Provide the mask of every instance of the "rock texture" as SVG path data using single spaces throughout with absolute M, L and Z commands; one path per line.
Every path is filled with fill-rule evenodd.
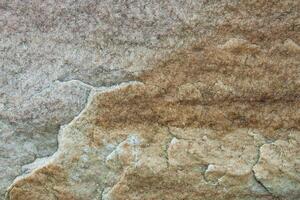
M 156 59 L 182 46 L 189 41 L 195 40 L 195 35 L 199 35 L 210 29 L 202 30 L 200 26 L 189 32 L 184 30 L 188 26 L 194 24 L 193 19 L 199 21 L 208 17 L 201 10 L 202 2 L 186 2 L 174 1 L 170 2 L 158 1 L 116 1 L 112 0 L 98 1 L 93 0 L 83 1 L 70 0 L 66 1 L 43 0 L 27 1 L 19 0 L 9 1 L 1 0 L 0 5 L 0 164 L 0 199 L 4 198 L 5 191 L 15 178 L 23 172 L 22 166 L 30 163 L 39 158 L 52 155 L 57 149 L 57 134 L 60 126 L 69 123 L 83 109 L 90 91 L 94 87 L 108 86 L 131 80 L 140 71 L 147 67 L 148 60 Z
M 75 199 L 129 200 L 172 199 L 300 199 L 300 59 L 299 16 L 300 2 L 291 0 L 279 1 L 253 0 L 225 1 L 169 1 L 118 2 L 112 1 L 49 3 L 35 1 L 28 4 L 20 2 L 3 3 L 1 18 L 5 28 L 1 33 L 1 44 L 3 60 L 1 78 L 1 130 L 1 179 L 0 190 L 7 199 Z M 31 38 L 30 47 L 23 53 L 23 46 L 12 41 L 25 36 Z M 67 123 L 86 105 L 85 109 L 67 125 L 61 127 L 58 138 L 58 148 L 56 152 L 56 135 L 59 125 Z M 26 13 L 24 18 L 17 14 Z M 26 29 L 33 31 L 26 35 Z

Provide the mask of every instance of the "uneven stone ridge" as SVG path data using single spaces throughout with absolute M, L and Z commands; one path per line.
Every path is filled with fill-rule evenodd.
M 178 199 L 197 200 L 217 199 L 294 200 L 300 199 L 300 34 L 299 19 L 300 2 L 291 0 L 279 1 L 256 0 L 252 1 L 231 1 L 200 1 L 198 14 L 197 9 L 185 13 L 192 22 L 176 30 L 181 37 L 174 40 L 184 44 L 159 52 L 160 56 L 146 55 L 145 61 L 135 61 L 141 64 L 139 73 L 133 74 L 127 79 L 120 78 L 119 84 L 96 88 L 76 81 L 77 88 L 82 86 L 82 93 L 89 97 L 84 110 L 67 125 L 61 127 L 58 137 L 58 150 L 51 156 L 37 159 L 32 163 L 23 166 L 23 174 L 17 177 L 7 190 L 5 198 L 13 200 L 33 199 L 85 200 L 151 200 L 155 199 L 170 200 Z M 74 80 L 62 83 L 74 83 Z

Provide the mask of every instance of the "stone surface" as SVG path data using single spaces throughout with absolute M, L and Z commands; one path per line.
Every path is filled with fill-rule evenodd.
M 0 198 L 3 198 L 6 189 L 17 175 L 22 173 L 21 166 L 32 162 L 37 157 L 51 156 L 57 149 L 57 134 L 60 125 L 68 124 L 83 109 L 92 86 L 97 87 L 108 86 L 131 80 L 135 74 L 144 69 L 149 60 L 158 58 L 194 39 L 194 35 L 210 30 L 200 30 L 200 26 L 191 33 L 179 30 L 190 24 L 194 18 L 198 19 L 206 18 L 205 13 L 196 14 L 187 12 L 199 9 L 203 3 L 199 2 L 186 2 L 174 1 L 170 2 L 156 1 L 129 1 L 119 2 L 111 0 L 99 1 L 78 1 L 72 0 L 58 2 L 54 0 L 44 1 L 39 0 L 33 1 L 13 0 L 15 1 L 0 1 L 0 148 Z
M 225 0 L 221 1 L 96 1 L 34 2 L 13 1 L 0 3 L 1 38 L 0 121 L 1 134 L 0 147 L 0 191 L 3 198 L 12 199 L 101 199 L 105 200 L 130 199 L 300 199 L 300 73 L 299 2 L 291 0 L 279 1 L 235 1 Z M 56 135 L 60 125 L 67 124 L 61 127 L 58 137 L 58 150 Z

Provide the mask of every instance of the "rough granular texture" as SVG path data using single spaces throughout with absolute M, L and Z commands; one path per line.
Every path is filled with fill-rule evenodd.
M 84 200 L 88 199 L 117 200 L 180 200 L 207 200 L 220 199 L 271 200 L 275 199 L 290 200 L 300 199 L 300 51 L 299 1 L 292 1 L 243 0 L 239 1 L 202 2 L 202 11 L 207 15 L 203 23 L 196 16 L 193 24 L 178 31 L 192 35 L 193 40 L 185 41 L 184 45 L 158 57 L 149 58 L 148 65 L 141 67 L 142 71 L 136 75 L 128 82 L 104 88 L 91 88 L 91 93 L 85 109 L 67 125 L 61 128 L 58 138 L 59 148 L 51 157 L 41 158 L 26 166 L 27 172 L 16 178 L 7 191 L 6 198 L 12 200 L 35 199 Z M 201 35 L 194 33 L 201 28 L 209 30 Z

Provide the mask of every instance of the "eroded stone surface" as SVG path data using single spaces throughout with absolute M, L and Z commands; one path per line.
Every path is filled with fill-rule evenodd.
M 0 139 L 1 143 L 0 150 L 0 197 L 2 199 L 6 188 L 21 171 L 21 166 L 32 162 L 35 157 L 50 156 L 57 148 L 57 133 L 60 125 L 69 123 L 84 107 L 91 86 L 97 87 L 112 85 L 132 80 L 134 75 L 145 68 L 150 60 L 156 59 L 196 39 L 194 36 L 209 31 L 211 27 L 203 28 L 196 23 L 212 24 L 204 19 L 207 19 L 207 7 L 203 7 L 204 2 L 160 1 L 115 1 L 111 0 L 99 1 L 90 0 L 86 1 L 29 1 L 18 0 L 14 1 L 0 1 L 0 125 L 1 130 Z M 193 30 L 187 30 L 192 26 Z
M 299 3 L 295 1 L 199 1 L 199 4 L 187 1 L 181 4 L 176 1 L 166 5 L 162 1 L 149 3 L 152 12 L 162 13 L 159 23 L 151 27 L 152 32 L 144 26 L 136 32 L 132 27 L 139 25 L 129 21 L 116 24 L 118 34 L 99 41 L 110 42 L 103 51 L 109 51 L 117 47 L 116 52 L 125 50 L 128 45 L 145 57 L 141 58 L 135 54 L 127 57 L 122 54 L 116 54 L 116 62 L 121 60 L 120 66 L 130 71 L 151 68 L 132 78 L 136 82 L 130 82 L 98 90 L 92 87 L 84 86 L 84 91 L 91 91 L 90 99 L 84 111 L 68 125 L 62 128 L 59 137 L 59 148 L 53 156 L 23 167 L 24 174 L 16 179 L 7 192 L 7 199 L 142 199 L 296 199 L 300 198 L 299 187 L 299 142 L 300 102 L 299 33 L 298 18 Z M 176 43 L 167 48 L 152 48 L 149 41 L 140 42 L 138 38 L 145 39 L 148 33 L 158 36 L 159 31 L 167 31 L 155 44 L 163 46 L 169 39 Z M 178 24 L 167 24 L 164 14 L 180 13 Z M 126 16 L 139 4 L 146 12 L 148 3 L 144 2 L 124 9 L 116 9 Z M 110 18 L 106 16 L 103 20 L 117 20 L 115 12 Z M 133 59 L 132 63 L 126 65 L 129 57 Z M 174 7 L 174 12 L 164 12 L 169 9 Z M 3 124 L 4 129 L 8 130 L 10 126 Z M 115 9 L 111 4 L 108 10 Z M 49 30 L 57 26 L 48 26 Z M 115 30 L 113 26 L 106 30 Z M 146 66 L 147 58 L 151 60 Z M 127 38 L 125 43 L 121 37 Z M 148 24 L 143 20 L 138 22 Z M 106 59 L 107 54 L 102 55 Z

